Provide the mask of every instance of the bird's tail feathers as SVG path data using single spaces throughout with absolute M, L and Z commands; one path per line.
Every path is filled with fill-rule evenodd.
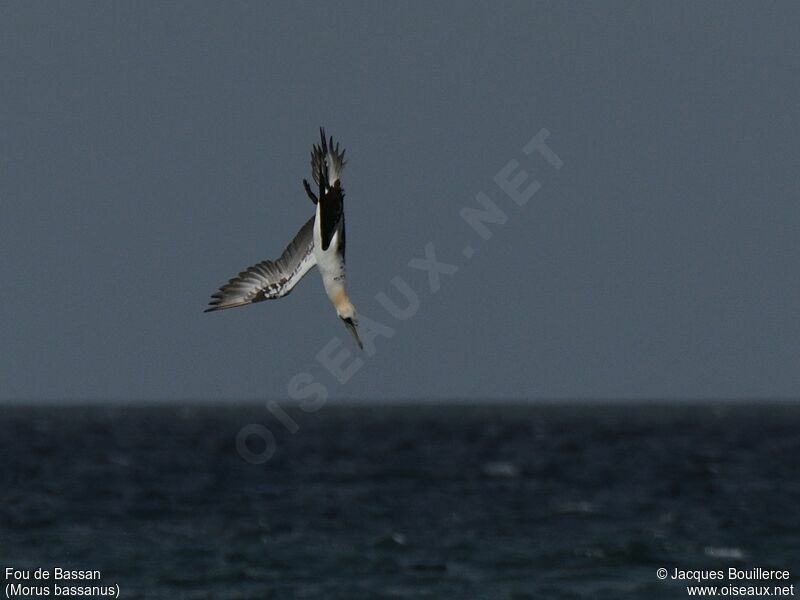
M 319 186 L 327 188 L 332 187 L 336 181 L 341 179 L 341 174 L 346 163 L 344 158 L 345 150 L 340 148 L 339 142 L 335 143 L 332 137 L 326 138 L 324 128 L 320 128 L 320 145 L 314 145 L 311 154 L 311 159 L 312 173 L 315 183 Z

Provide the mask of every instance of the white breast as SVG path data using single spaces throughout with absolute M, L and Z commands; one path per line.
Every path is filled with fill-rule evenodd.
M 345 285 L 345 265 L 344 260 L 339 250 L 339 244 L 341 229 L 338 227 L 327 250 L 322 251 L 319 206 L 318 204 L 314 226 L 314 253 L 327 295 L 332 301 L 339 296 Z

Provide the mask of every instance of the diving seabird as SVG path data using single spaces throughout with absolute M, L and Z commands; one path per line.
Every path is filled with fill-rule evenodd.
M 315 214 L 301 228 L 295 237 L 276 261 L 265 260 L 250 267 L 221 287 L 212 297 L 207 312 L 242 306 L 287 295 L 313 266 L 319 267 L 325 290 L 339 317 L 353 335 L 359 347 L 363 347 L 357 331 L 357 316 L 356 311 L 346 292 L 345 250 L 344 192 L 341 182 L 341 174 L 345 165 L 344 151 L 320 128 L 321 144 L 313 146 L 311 154 L 312 177 L 318 188 L 318 195 L 314 193 L 307 180 L 303 180 L 305 191 L 316 207 Z

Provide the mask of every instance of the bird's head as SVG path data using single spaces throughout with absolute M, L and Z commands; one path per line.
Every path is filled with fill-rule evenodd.
M 358 334 L 357 328 L 358 324 L 357 314 L 355 308 L 348 298 L 336 305 L 337 314 L 354 337 L 359 347 L 363 349 L 363 345 Z

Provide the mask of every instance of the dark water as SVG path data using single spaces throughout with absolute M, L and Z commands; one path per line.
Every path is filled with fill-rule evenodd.
M 741 566 L 791 570 L 794 584 L 800 568 L 800 409 L 767 404 L 744 407 L 584 407 L 324 408 L 315 415 L 289 410 L 301 429 L 292 435 L 262 408 L 140 409 L 11 409 L 1 415 L 0 567 L 100 569 L 103 585 L 119 583 L 122 598 L 685 598 L 684 588 L 655 578 L 657 568 L 715 569 Z M 275 457 L 259 467 L 245 463 L 234 447 L 240 427 L 254 421 L 267 425 L 278 437 Z

